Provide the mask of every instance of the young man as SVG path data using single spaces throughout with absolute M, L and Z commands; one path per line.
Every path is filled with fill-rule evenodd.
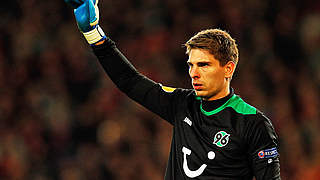
M 75 8 L 74 12 L 79 27 L 98 58 L 105 71 L 118 88 L 131 98 L 173 125 L 173 134 L 170 155 L 165 176 L 166 180 L 198 179 L 203 180 L 250 180 L 254 177 L 258 180 L 280 179 L 280 170 L 277 137 L 270 121 L 262 113 L 252 106 L 244 102 L 239 96 L 235 95 L 230 83 L 238 61 L 238 50 L 234 39 L 226 32 L 218 29 L 211 29 L 200 32 L 194 36 L 185 44 L 188 56 L 189 74 L 192 80 L 193 89 L 169 88 L 155 82 L 140 74 L 117 48 L 112 40 L 105 36 L 98 24 L 98 10 L 96 0 L 65 0 Z

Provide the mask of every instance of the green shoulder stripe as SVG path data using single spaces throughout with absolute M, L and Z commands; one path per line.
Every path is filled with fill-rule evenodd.
M 227 102 L 218 108 L 212 111 L 205 111 L 202 107 L 202 102 L 200 105 L 201 112 L 207 116 L 209 116 L 217 113 L 221 111 L 227 107 L 231 107 L 232 108 L 238 113 L 245 115 L 252 114 L 256 114 L 257 111 L 256 108 L 248 104 L 242 100 L 239 96 L 235 95 L 233 95 Z

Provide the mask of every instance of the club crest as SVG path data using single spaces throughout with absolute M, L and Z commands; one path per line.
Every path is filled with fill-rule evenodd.
M 219 147 L 223 147 L 227 145 L 229 141 L 230 134 L 229 134 L 224 131 L 219 131 L 219 132 L 215 134 L 213 144 L 217 145 Z

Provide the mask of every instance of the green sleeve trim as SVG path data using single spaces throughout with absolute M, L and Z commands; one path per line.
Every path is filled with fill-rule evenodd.
M 201 112 L 205 115 L 208 116 L 215 114 L 216 114 L 221 111 L 227 107 L 231 107 L 232 108 L 238 113 L 245 115 L 252 114 L 256 114 L 257 111 L 256 108 L 248 104 L 242 100 L 239 96 L 235 95 L 233 95 L 227 102 L 218 108 L 212 111 L 205 111 L 202 106 L 202 102 L 200 105 Z

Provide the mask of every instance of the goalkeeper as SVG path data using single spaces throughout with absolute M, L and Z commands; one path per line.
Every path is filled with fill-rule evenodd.
M 118 88 L 129 97 L 161 117 L 173 126 L 173 133 L 170 154 L 164 179 L 169 180 L 195 179 L 204 180 L 250 180 L 254 177 L 258 180 L 280 180 L 280 168 L 277 136 L 270 120 L 261 112 L 241 99 L 229 85 L 238 62 L 238 50 L 235 41 L 227 32 L 217 29 L 204 30 L 189 39 L 185 44 L 188 57 L 189 73 L 192 83 L 193 89 L 170 88 L 155 82 L 140 74 L 118 49 L 113 41 L 105 35 L 99 24 L 99 13 L 96 0 L 64 0 L 74 8 L 74 12 L 78 27 L 90 45 L 105 71 Z

